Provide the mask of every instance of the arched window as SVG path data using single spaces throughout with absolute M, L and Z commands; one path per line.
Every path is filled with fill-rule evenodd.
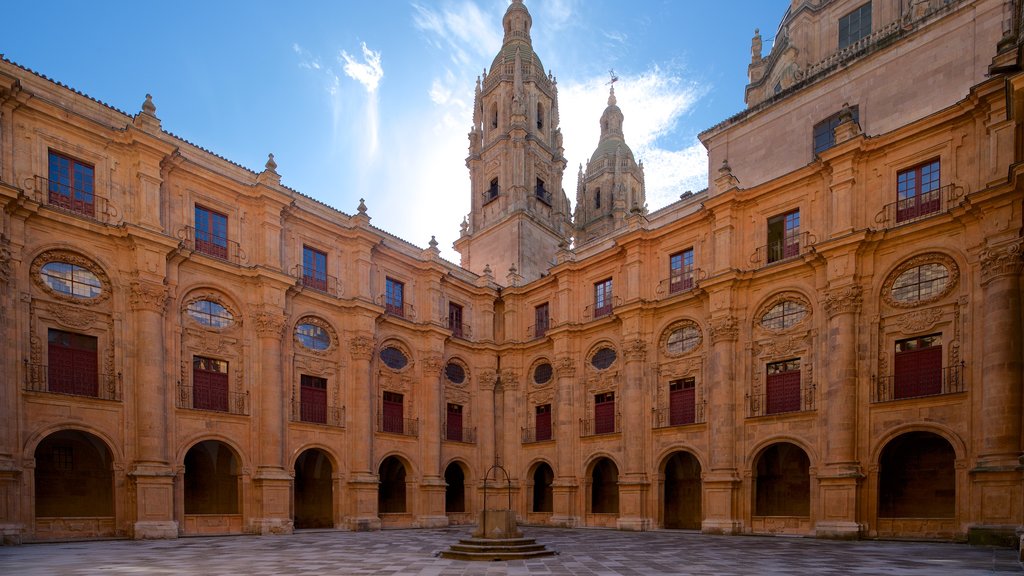
M 543 131 L 544 119 L 544 111 L 542 103 L 537 102 L 536 119 L 536 124 L 538 131 Z
M 601 209 L 601 192 L 600 188 L 596 188 L 594 194 L 594 209 Z
M 72 296 L 76 298 L 94 298 L 102 293 L 102 284 L 96 275 L 84 267 L 66 262 L 55 261 L 43 265 L 40 271 L 41 276 L 45 284 L 56 292 Z
M 212 300 L 200 299 L 189 303 L 187 307 L 187 311 L 190 317 L 198 323 L 202 325 L 214 328 L 224 328 L 230 326 L 233 322 L 233 316 L 229 310 L 221 304 Z
M 761 323 L 762 327 L 770 330 L 783 330 L 791 327 L 797 324 L 803 320 L 807 314 L 807 309 L 805 305 L 800 302 L 793 300 L 784 300 L 774 305 L 764 313 L 761 319 Z

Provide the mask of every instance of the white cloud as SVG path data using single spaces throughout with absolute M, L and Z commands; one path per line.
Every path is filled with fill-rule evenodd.
M 363 62 L 358 61 L 346 51 L 341 51 L 340 58 L 344 63 L 343 70 L 346 75 L 361 84 L 367 92 L 367 98 L 364 118 L 367 124 L 366 128 L 368 135 L 368 156 L 372 159 L 377 153 L 379 141 L 378 89 L 384 74 L 381 59 L 381 53 L 368 48 L 364 41 L 361 46 Z

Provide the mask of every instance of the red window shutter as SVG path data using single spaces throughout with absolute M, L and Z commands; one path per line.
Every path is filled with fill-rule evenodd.
M 382 430 L 387 432 L 403 434 L 404 427 L 403 402 L 400 400 L 385 399 L 382 404 L 383 410 Z
M 327 419 L 327 391 L 325 386 L 320 386 L 322 379 L 318 378 L 309 378 L 303 375 L 300 390 L 301 420 L 305 422 L 326 423 Z
M 673 426 L 687 424 L 695 423 L 695 400 L 694 396 L 695 388 L 690 387 L 670 391 L 670 420 L 669 424 Z
M 455 405 L 449 405 L 448 408 L 446 426 L 446 436 L 449 440 L 458 441 L 462 441 L 463 437 L 463 432 L 462 407 Z
M 942 345 L 937 345 L 895 353 L 895 372 L 893 396 L 896 399 L 942 394 Z
M 548 406 L 546 410 L 542 411 L 538 408 L 535 418 L 536 440 L 541 441 L 550 440 L 552 436 L 551 416 L 550 407 Z
M 51 330 L 48 348 L 48 389 L 52 392 L 98 397 L 99 387 L 97 345 L 96 338 L 62 331 Z
M 595 422 L 594 433 L 597 434 L 615 433 L 615 403 L 614 398 L 604 401 L 599 401 L 595 403 Z
M 800 396 L 800 373 L 798 369 L 767 375 L 766 390 L 767 394 L 766 405 L 766 414 L 772 414 L 799 411 L 801 407 Z
M 193 371 L 193 408 L 228 412 L 228 373 L 208 371 L 196 367 Z

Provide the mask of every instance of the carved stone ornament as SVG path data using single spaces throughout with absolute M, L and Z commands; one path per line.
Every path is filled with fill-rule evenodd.
M 628 361 L 642 361 L 645 359 L 647 351 L 647 343 L 639 338 L 626 343 L 623 350 L 623 354 Z
M 571 378 L 575 376 L 576 368 L 574 361 L 571 357 L 561 357 L 555 361 L 554 365 L 557 376 L 565 378 Z
M 96 313 L 68 306 L 57 304 L 50 304 L 45 308 L 56 320 L 60 324 L 67 327 L 81 330 L 93 324 L 96 320 L 98 316 Z
M 711 320 L 708 331 L 712 344 L 716 344 L 719 342 L 730 341 L 734 341 L 738 339 L 739 330 L 737 318 L 733 316 L 726 316 Z
M 517 372 L 511 369 L 506 369 L 501 371 L 501 383 L 504 388 L 510 390 L 514 390 L 518 388 L 519 382 L 519 376 Z
M 428 356 L 423 358 L 422 365 L 424 374 L 435 376 L 439 376 L 442 370 L 445 365 L 442 356 Z
M 7 245 L 7 241 L 3 240 L 0 244 L 0 282 L 5 283 L 9 282 L 13 274 L 12 269 L 12 255 Z
M 469 391 L 451 386 L 445 386 L 445 396 L 446 402 L 461 404 L 466 407 L 470 406 L 471 397 Z M 468 414 L 464 414 L 464 416 L 468 416 Z
M 959 267 L 955 261 L 947 255 L 939 253 L 929 253 L 916 256 L 905 261 L 888 274 L 883 285 L 881 296 L 883 301 L 890 307 L 907 309 L 916 307 L 940 300 L 950 294 L 957 285 L 960 277 Z M 944 288 L 937 294 L 925 299 L 910 301 L 898 301 L 892 298 L 892 288 L 894 283 L 899 276 L 910 269 L 930 263 L 936 263 L 945 266 L 948 272 L 948 279 Z
M 480 387 L 484 390 L 493 390 L 496 384 L 498 376 L 494 370 L 488 370 L 490 369 L 481 371 L 479 378 Z
M 759 341 L 754 348 L 756 356 L 763 359 L 770 359 L 791 356 L 806 349 L 805 340 L 802 336 L 793 336 L 791 337 L 778 337 Z
M 349 351 L 353 358 L 364 360 L 368 360 L 372 358 L 374 344 L 372 338 L 363 335 L 350 338 L 348 342 Z
M 996 247 L 987 247 L 981 251 L 981 261 L 982 285 L 987 284 L 998 277 L 1020 275 L 1024 266 L 1024 242 L 1019 240 Z
M 553 402 L 554 394 L 552 389 L 548 388 L 549 389 L 539 390 L 530 394 L 529 399 L 531 405 L 539 405 L 550 404 Z
M 162 312 L 166 304 L 168 293 L 166 287 L 162 285 L 149 282 L 136 281 L 131 283 L 130 288 L 130 305 L 133 310 L 146 310 Z
M 252 315 L 253 324 L 258 335 L 264 337 L 269 337 L 280 336 L 288 318 L 276 308 L 264 305 L 256 308 Z
M 833 290 L 826 292 L 822 301 L 822 304 L 827 314 L 830 318 L 837 315 L 845 313 L 857 313 L 860 309 L 862 302 L 862 289 L 860 285 L 851 285 L 846 287 Z
M 896 318 L 896 323 L 900 331 L 906 334 L 913 334 L 923 332 L 929 330 L 942 319 L 943 311 L 938 307 L 910 312 L 902 315 Z
M 111 295 L 111 282 L 106 273 L 94 262 L 72 251 L 60 249 L 55 249 L 44 252 L 34 259 L 30 269 L 31 280 L 48 295 L 58 300 L 79 304 L 94 305 L 107 301 Z M 59 292 L 51 288 L 42 277 L 41 270 L 43 266 L 52 262 L 60 262 L 70 264 L 84 268 L 96 276 L 102 287 L 99 295 L 92 298 L 82 298 Z

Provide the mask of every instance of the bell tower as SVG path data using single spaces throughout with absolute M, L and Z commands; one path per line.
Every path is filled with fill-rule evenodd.
M 521 0 L 513 0 L 503 18 L 504 38 L 502 47 L 488 71 L 478 78 L 475 91 L 473 125 L 469 133 L 469 154 L 466 161 L 471 175 L 471 212 L 463 222 L 461 236 L 453 245 L 461 255 L 461 265 L 480 275 L 489 266 L 499 284 L 518 275 L 525 283 L 539 278 L 551 267 L 559 247 L 567 243 L 572 232 L 568 199 L 562 189 L 562 178 L 565 165 L 559 122 L 556 80 L 550 73 L 545 74 L 541 61 L 533 49 L 530 34 L 533 19 Z
M 613 74 L 607 107 L 600 119 L 601 135 L 597 148 L 588 162 L 585 173 L 581 165 L 578 176 L 576 202 L 574 219 L 576 228 L 576 246 L 581 245 L 624 226 L 629 215 L 636 212 L 646 215 L 646 206 L 643 164 L 637 163 L 631 150 L 624 140 L 623 127 L 624 115 L 618 106 L 613 83 L 618 80 Z

